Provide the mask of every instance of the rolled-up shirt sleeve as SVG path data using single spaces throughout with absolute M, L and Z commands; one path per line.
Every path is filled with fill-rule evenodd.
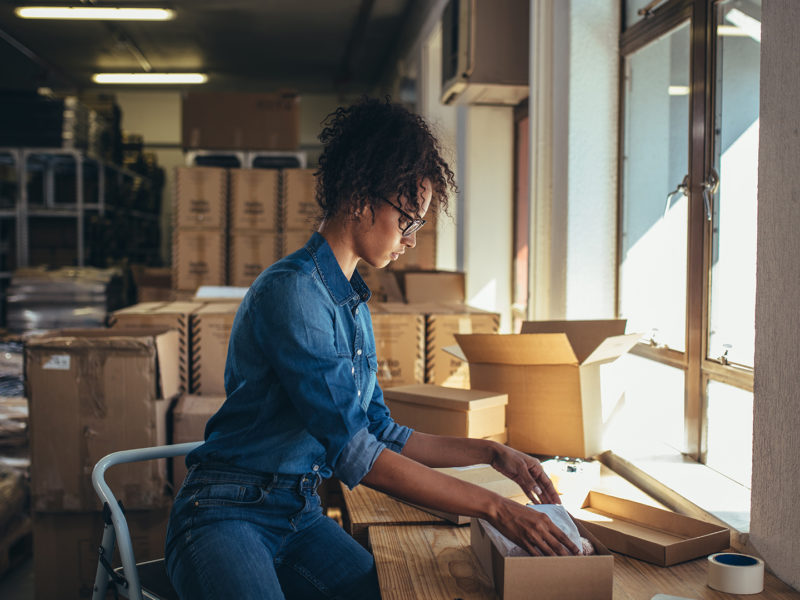
M 352 488 L 369 472 L 377 457 L 386 446 L 376 437 L 370 420 L 358 401 L 357 384 L 352 375 L 353 359 L 345 344 L 336 344 L 336 310 L 323 295 L 325 291 L 308 275 L 290 274 L 284 277 L 276 277 L 272 283 L 268 310 L 264 310 L 265 303 L 254 302 L 251 309 L 250 320 L 269 365 L 275 369 L 278 379 L 311 435 L 323 446 L 327 462 L 337 477 Z
M 383 392 L 377 382 L 376 384 L 367 413 L 369 420 L 369 430 L 378 440 L 386 445 L 390 449 L 400 454 L 413 430 L 408 427 L 397 424 L 391 417 L 390 412 L 384 401 Z

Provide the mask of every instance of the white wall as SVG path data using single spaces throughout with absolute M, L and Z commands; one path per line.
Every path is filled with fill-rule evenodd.
M 762 10 L 762 24 L 759 159 L 758 228 L 753 453 L 750 541 L 777 576 L 800 590 L 800 520 L 797 512 L 800 484 L 796 469 L 800 463 L 800 445 L 796 439 L 800 430 L 800 382 L 800 354 L 796 349 L 800 333 L 800 191 L 800 116 L 796 101 L 800 93 L 800 39 L 796 34 L 796 25 L 800 20 L 800 4 L 795 0 L 765 0 Z

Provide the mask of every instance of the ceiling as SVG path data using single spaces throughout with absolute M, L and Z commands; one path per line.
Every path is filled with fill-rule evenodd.
M 376 91 L 391 75 L 398 60 L 409 48 L 434 7 L 442 3 L 429 0 L 191 0 L 153 1 L 146 5 L 176 9 L 176 19 L 165 22 L 48 21 L 19 19 L 13 11 L 19 5 L 43 5 L 49 2 L 0 0 L 0 89 L 35 89 L 42 86 L 57 89 L 85 89 L 97 86 L 90 81 L 93 73 L 100 71 L 203 71 L 210 77 L 204 89 L 240 91 L 268 91 L 288 88 L 303 93 L 356 93 Z M 139 6 L 143 3 L 124 0 L 113 2 L 81 1 L 48 4 L 74 5 L 81 4 Z

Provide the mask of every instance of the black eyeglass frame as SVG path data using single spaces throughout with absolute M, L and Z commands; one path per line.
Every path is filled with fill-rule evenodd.
M 403 237 L 406 237 L 418 231 L 428 222 L 424 219 L 414 217 L 402 209 L 385 198 L 382 198 L 385 202 L 397 210 L 404 217 L 410 222 L 406 227 L 400 227 Z M 400 226 L 399 221 L 397 226 Z

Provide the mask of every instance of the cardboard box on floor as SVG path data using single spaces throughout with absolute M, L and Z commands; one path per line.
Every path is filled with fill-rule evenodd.
M 632 348 L 640 338 L 640 334 L 621 335 L 625 327 L 625 320 L 601 321 L 555 321 L 523 323 L 521 334 L 476 334 L 455 336 L 463 358 L 469 361 L 471 387 L 508 393 L 507 420 L 510 446 L 527 453 L 587 458 L 601 452 L 604 423 L 603 407 L 616 399 L 602 398 L 600 365 L 612 362 Z M 450 352 L 459 355 L 458 349 L 449 348 Z
M 375 339 L 378 368 L 378 382 L 384 390 L 392 387 L 424 382 L 424 358 L 425 354 L 424 315 L 410 311 L 407 305 L 399 303 L 370 303 L 370 309 Z
M 33 563 L 36 600 L 51 600 L 59 597 L 77 599 L 91 599 L 98 562 L 98 548 L 102 540 L 103 528 L 102 511 L 73 513 L 33 513 Z M 126 510 L 126 520 L 129 526 L 135 559 L 139 562 L 163 558 L 169 508 L 152 510 Z M 118 550 L 113 560 L 113 567 L 121 565 Z
M 230 229 L 239 230 L 277 231 L 280 225 L 279 217 L 280 179 L 278 170 L 272 169 L 231 169 L 230 174 Z
M 196 384 L 193 388 L 193 392 L 199 395 L 225 395 L 224 374 L 230 335 L 239 302 L 215 302 L 208 304 L 194 313 L 192 317 L 192 344 L 193 350 L 191 370 L 195 377 Z
M 459 389 L 427 384 L 417 384 L 391 388 L 384 391 L 384 399 L 396 422 L 424 433 L 459 437 L 480 438 L 501 435 L 505 432 L 507 395 L 483 391 Z
M 177 444 L 189 442 L 203 441 L 206 423 L 219 409 L 226 399 L 224 395 L 218 396 L 207 396 L 185 395 L 180 397 L 172 412 L 173 432 L 173 443 Z M 173 460 L 173 488 L 176 494 L 187 473 L 185 462 L 185 457 L 178 457 Z
M 580 535 L 590 540 L 594 546 L 596 554 L 587 556 L 508 556 L 496 545 L 480 520 L 472 519 L 470 524 L 471 546 L 482 568 L 491 581 L 501 600 L 529 600 L 535 591 L 536 600 L 611 600 L 613 595 L 613 580 L 614 558 L 607 548 L 580 523 L 576 522 Z
M 664 567 L 727 550 L 730 545 L 730 529 L 644 504 L 590 490 L 580 510 L 573 511 L 573 515 L 609 549 Z
M 113 312 L 109 320 L 110 326 L 115 329 L 123 329 L 128 332 L 135 331 L 151 331 L 155 329 L 173 329 L 179 332 L 179 345 L 178 364 L 181 386 L 181 392 L 192 392 L 194 384 L 191 377 L 191 315 L 204 306 L 203 302 L 176 301 L 164 303 L 141 303 Z
M 225 229 L 227 222 L 228 204 L 228 171 L 222 168 L 214 167 L 176 167 L 176 174 L 175 211 L 174 220 L 176 228 L 208 228 Z
M 170 403 L 180 391 L 180 378 L 178 370 L 178 332 L 173 330 L 147 332 L 110 329 L 56 331 L 28 340 L 25 350 L 26 393 L 29 399 L 31 442 L 31 504 L 34 511 L 87 511 L 102 508 L 92 486 L 90 476 L 95 463 L 113 451 L 166 444 L 166 417 Z M 167 484 L 166 461 L 150 461 L 146 463 L 120 465 L 109 471 L 107 480 L 125 506 L 130 509 L 148 509 L 164 505 L 167 498 L 165 492 Z

